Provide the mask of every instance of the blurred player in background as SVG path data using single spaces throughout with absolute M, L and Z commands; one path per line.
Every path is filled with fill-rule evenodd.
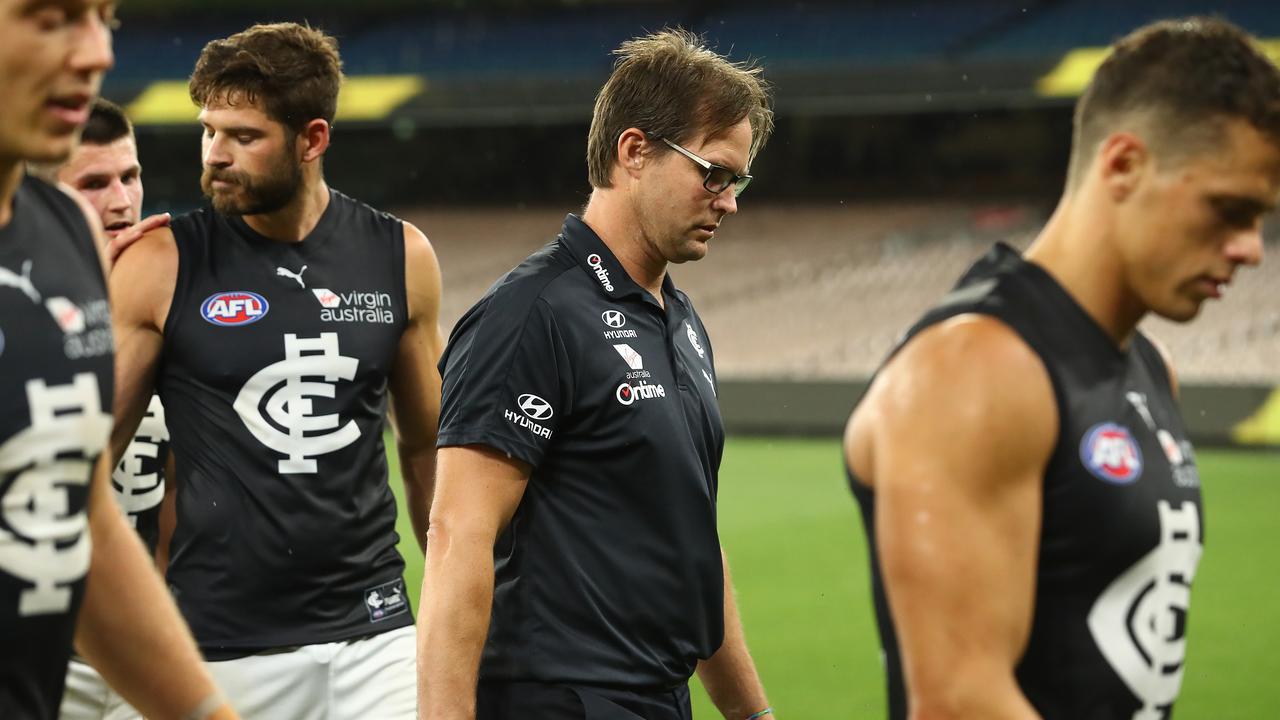
M 582 217 L 567 216 L 559 237 L 504 277 L 458 322 L 441 365 L 446 382 L 440 434 L 441 468 L 425 572 L 419 659 L 422 718 L 490 718 L 689 720 L 688 678 L 695 672 L 726 718 L 759 718 L 772 714 L 747 648 L 716 526 L 718 475 L 724 436 L 716 399 L 713 357 L 705 330 L 691 303 L 667 275 L 668 264 L 702 259 L 720 222 L 737 211 L 737 196 L 749 182 L 748 168 L 773 128 L 767 92 L 755 70 L 732 64 L 683 31 L 669 31 L 623 43 L 613 73 L 597 97 L 588 150 L 592 195 Z
M 1068 184 L 1056 212 L 1024 256 L 1000 244 L 966 273 L 952 293 L 915 325 L 880 371 L 847 425 L 845 453 L 873 555 L 873 587 L 889 679 L 890 718 L 1167 718 L 1183 679 L 1190 588 L 1202 550 L 1203 528 L 1198 472 L 1176 401 L 1177 385 L 1172 367 L 1136 325 L 1150 312 L 1176 321 L 1191 321 L 1206 300 L 1220 298 L 1238 268 L 1261 261 L 1261 220 L 1280 196 L 1280 73 L 1244 32 L 1220 20 L 1189 19 L 1147 25 L 1116 43 L 1077 105 Z
M 44 719 L 56 716 L 73 643 L 125 697 L 153 718 L 234 717 L 203 668 L 191 639 L 141 545 L 110 498 L 108 442 L 113 391 L 113 349 L 107 293 L 96 237 L 101 228 L 92 208 L 24 172 L 24 163 L 60 163 L 69 157 L 104 73 L 112 64 L 111 29 L 114 3 L 89 1 L 55 2 L 0 0 L 0 181 L 0 299 L 0 445 L 0 717 Z M 156 668 L 164 668 L 164 683 L 155 682 Z
M 93 102 L 78 144 L 66 163 L 30 167 L 41 177 L 66 184 L 77 191 L 95 211 L 108 237 L 114 239 L 139 222 L 144 194 L 133 128 L 123 110 L 103 97 Z M 164 465 L 168 452 L 168 433 L 164 421 L 163 407 L 157 395 L 153 397 L 136 435 L 112 473 L 112 485 L 117 501 L 151 553 L 155 553 L 159 527 L 160 502 L 164 493 Z M 109 716 L 111 709 L 124 703 L 90 665 L 74 655 L 68 669 L 67 681 L 60 712 L 62 720 L 95 720 Z
M 146 235 L 122 254 L 110 280 L 116 300 L 123 421 L 112 441 L 121 452 L 155 385 L 164 399 L 176 463 L 177 521 L 166 578 L 213 672 L 244 716 L 255 718 L 405 718 L 414 716 L 414 625 L 403 580 L 382 434 L 389 390 L 409 510 L 419 543 L 424 545 L 433 477 L 439 401 L 439 271 L 431 245 L 418 229 L 327 187 L 322 171 L 342 77 L 336 40 L 310 27 L 286 23 L 257 26 L 205 46 L 188 85 L 204 128 L 202 188 L 213 204 Z

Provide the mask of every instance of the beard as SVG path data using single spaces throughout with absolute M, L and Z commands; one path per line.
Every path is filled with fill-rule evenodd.
M 302 167 L 286 154 L 282 154 L 279 162 L 262 175 L 255 177 L 243 172 L 205 166 L 201 176 L 201 187 L 204 195 L 210 199 L 215 210 L 221 214 L 237 216 L 265 214 L 277 211 L 288 205 L 298 194 L 302 184 Z M 215 189 L 212 184 L 215 179 L 231 183 L 230 187 Z

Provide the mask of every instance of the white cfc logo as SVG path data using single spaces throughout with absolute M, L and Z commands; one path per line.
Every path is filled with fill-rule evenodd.
M 1160 720 L 1177 697 L 1182 679 L 1186 644 L 1185 631 L 1191 584 L 1202 551 L 1198 510 L 1192 502 L 1185 502 L 1176 510 L 1166 501 L 1158 501 L 1161 536 L 1159 545 L 1111 583 L 1095 602 L 1087 619 L 1093 639 L 1108 662 L 1144 706 L 1133 715 L 1133 720 Z
M 166 459 L 159 457 L 160 446 L 169 440 L 163 406 L 158 396 L 153 395 L 137 431 L 112 475 L 113 487 L 119 504 L 131 523 L 136 527 L 138 514 L 160 505 L 164 494 L 164 479 L 160 471 Z
M 300 338 L 295 334 L 284 334 L 285 359 L 264 368 L 251 377 L 240 391 L 233 406 L 248 430 L 263 444 L 288 457 L 279 461 L 278 469 L 281 474 L 311 474 L 317 472 L 316 456 L 334 452 L 356 441 L 361 436 L 354 419 L 339 427 L 341 418 L 337 414 L 314 415 L 312 397 L 335 398 L 337 380 L 352 381 L 356 375 L 358 360 L 340 355 L 337 333 L 322 333 L 316 338 Z
M 72 600 L 71 585 L 86 574 L 91 556 L 85 506 L 72 509 L 68 490 L 73 486 L 88 486 L 92 472 L 92 458 L 104 449 L 111 427 L 111 415 L 102 411 L 97 380 L 93 373 L 78 373 L 70 384 L 49 386 L 41 379 L 28 380 L 25 387 L 31 418 L 29 427 L 11 437 L 0 450 L 0 570 L 35 585 L 19 594 L 18 616 L 27 616 L 66 612 Z

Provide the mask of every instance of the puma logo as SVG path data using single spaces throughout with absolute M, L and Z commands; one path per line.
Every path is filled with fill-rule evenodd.
M 302 278 L 302 275 L 309 266 L 305 265 L 296 273 L 294 273 L 288 269 L 283 267 L 277 267 L 277 276 L 293 278 L 301 287 L 305 289 L 306 286 Z
M 21 291 L 34 303 L 40 303 L 41 299 L 40 293 L 35 288 L 30 279 L 30 273 L 33 264 L 31 260 L 26 260 L 22 266 L 22 275 L 17 274 L 5 267 L 0 267 L 0 286 L 12 287 Z

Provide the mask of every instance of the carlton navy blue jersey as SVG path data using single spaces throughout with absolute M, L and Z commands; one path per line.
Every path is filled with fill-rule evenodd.
M 112 473 L 112 487 L 117 501 L 129 522 L 137 531 L 151 554 L 155 552 L 159 534 L 159 513 L 165 490 L 165 466 L 169 451 L 169 438 L 163 405 L 158 395 L 153 395 L 134 435 Z
M 927 327 L 965 312 L 992 315 L 1011 327 L 1041 357 L 1052 383 L 1059 412 L 1059 439 L 1045 471 L 1033 624 L 1027 648 L 1015 671 L 1023 693 L 1045 720 L 1169 718 L 1183 677 L 1189 599 L 1204 536 L 1199 479 L 1194 454 L 1171 390 L 1167 366 L 1148 338 L 1136 331 L 1128 348 L 1122 350 L 1048 273 L 1002 243 L 974 265 L 951 293 L 907 334 L 900 347 Z M 890 718 L 905 718 L 907 709 L 898 649 L 875 550 L 874 492 L 850 475 L 872 551 L 873 589 L 889 678 Z
M 311 234 L 298 243 L 276 242 L 257 234 L 242 220 L 205 209 L 172 220 L 179 256 L 179 273 L 165 335 L 159 384 L 176 462 L 177 522 L 166 579 L 206 656 L 229 657 L 263 649 L 333 641 L 400 628 L 413 622 L 402 581 L 403 562 L 396 549 L 396 507 L 389 483 L 383 436 L 388 379 L 406 323 L 403 225 L 399 220 L 331 190 L 329 204 Z
M 443 393 L 439 446 L 483 445 L 505 452 L 534 466 L 522 500 L 495 548 L 496 582 L 489 635 L 479 673 L 485 680 L 526 680 L 618 686 L 670 687 L 685 683 L 699 661 L 718 650 L 723 638 L 723 577 L 716 525 L 717 481 L 724 437 L 715 391 L 716 379 L 711 345 L 690 300 L 666 278 L 662 290 L 665 308 L 631 280 L 605 244 L 578 217 L 567 217 L 560 237 L 507 274 L 457 323 L 441 362 Z
M 56 717 L 92 549 L 86 513 L 94 464 L 110 439 L 113 382 L 113 347 L 106 287 L 91 232 L 77 203 L 55 188 L 28 176 L 15 192 L 12 221 L 0 228 L 0 602 L 0 717 L 49 719 Z

